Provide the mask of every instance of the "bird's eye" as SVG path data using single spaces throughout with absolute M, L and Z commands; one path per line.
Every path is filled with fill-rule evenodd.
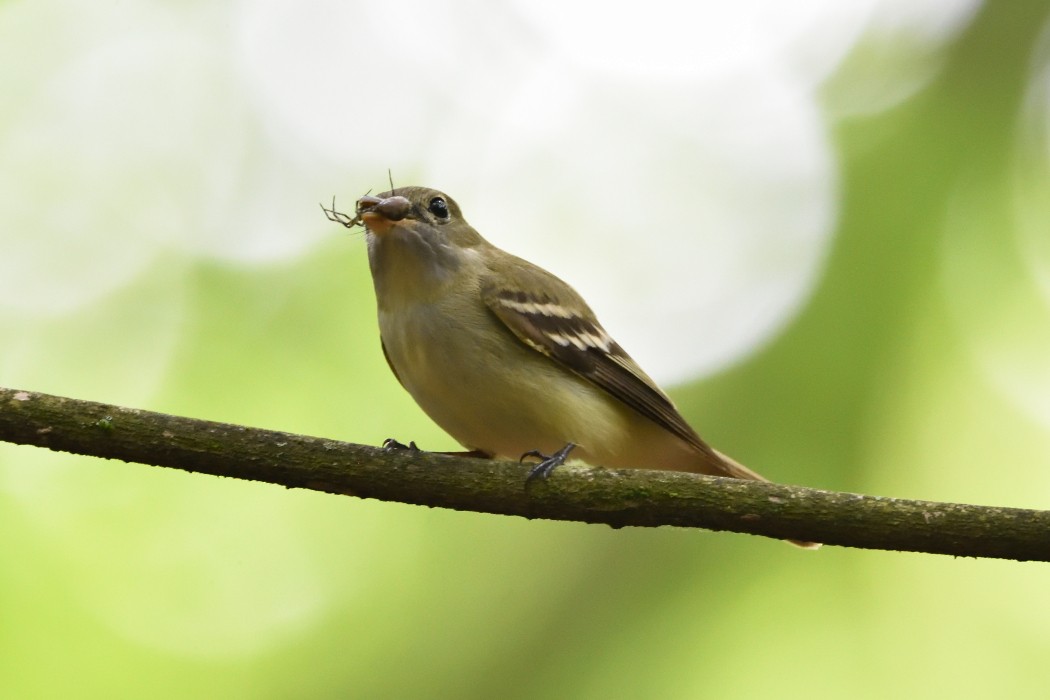
M 447 219 L 449 216 L 449 212 L 447 204 L 444 198 L 440 197 L 435 197 L 430 200 L 428 207 L 429 212 L 441 219 Z

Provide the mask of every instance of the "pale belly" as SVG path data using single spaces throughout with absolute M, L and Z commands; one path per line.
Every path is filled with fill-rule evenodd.
M 517 459 L 524 452 L 536 449 L 550 454 L 571 441 L 581 443 L 582 452 L 589 451 L 585 442 L 614 446 L 624 439 L 627 419 L 621 409 L 603 398 L 601 390 L 516 339 L 480 305 L 469 319 L 452 319 L 432 307 L 401 315 L 396 325 L 380 311 L 380 329 L 389 359 L 406 389 L 427 414 L 462 445 L 498 456 Z M 477 324 L 488 324 L 500 333 L 477 332 Z
M 519 341 L 508 329 L 498 324 L 499 333 L 477 332 L 477 325 L 498 323 L 480 303 L 469 318 L 454 318 L 440 313 L 440 305 L 419 308 L 417 312 L 402 313 L 396 325 L 380 310 L 379 323 L 387 354 L 405 388 L 428 415 L 464 447 L 513 460 L 534 449 L 549 455 L 571 441 L 579 445 L 573 457 L 597 466 L 694 470 L 698 459 L 693 450 L 655 424 L 605 394 L 603 390 Z

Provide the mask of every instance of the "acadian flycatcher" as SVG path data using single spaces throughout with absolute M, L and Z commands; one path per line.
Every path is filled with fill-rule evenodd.
M 556 276 L 489 243 L 466 222 L 457 203 L 444 193 L 424 187 L 406 187 L 358 199 L 355 217 L 325 209 L 329 218 L 349 226 L 361 224 L 366 228 L 369 260 L 377 302 L 383 352 L 396 378 L 434 421 L 477 456 L 518 459 L 531 454 L 542 459 L 528 478 L 545 477 L 575 449 L 573 456 L 594 466 L 672 470 L 754 480 L 766 479 L 707 445 L 687 423 L 671 400 L 602 327 L 591 309 L 575 290 Z

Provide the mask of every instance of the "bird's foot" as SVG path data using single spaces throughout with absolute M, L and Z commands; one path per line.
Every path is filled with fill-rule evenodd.
M 408 450 L 417 452 L 421 451 L 413 440 L 407 445 L 389 437 L 388 439 L 384 440 L 382 444 L 382 448 L 388 450 Z
M 527 484 L 536 479 L 546 480 L 554 469 L 564 463 L 568 457 L 569 453 L 576 447 L 575 443 L 569 442 L 562 448 L 553 454 L 549 455 L 544 454 L 537 450 L 532 450 L 525 453 L 520 457 L 519 463 L 523 461 L 527 457 L 535 457 L 542 460 L 532 468 L 526 478 L 525 483 Z

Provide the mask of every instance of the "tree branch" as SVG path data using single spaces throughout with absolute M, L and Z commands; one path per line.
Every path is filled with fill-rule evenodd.
M 548 481 L 524 486 L 528 466 L 515 463 L 377 448 L 331 440 L 194 419 L 38 393 L 0 388 L 0 440 L 81 454 L 367 498 L 506 515 L 608 524 L 614 527 L 668 525 L 706 528 L 853 547 L 1050 562 L 1050 512 L 906 500 L 674 472 L 560 467 Z

